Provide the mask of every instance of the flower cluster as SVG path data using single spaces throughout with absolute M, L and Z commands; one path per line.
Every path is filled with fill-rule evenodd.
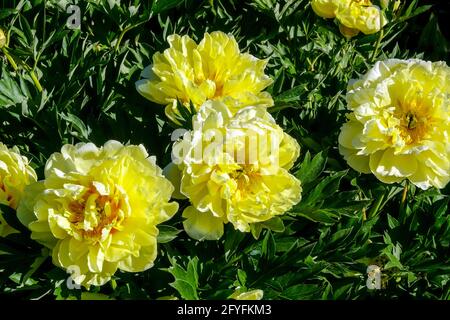
M 383 13 L 379 7 L 375 5 L 374 6 L 370 0 L 311 0 L 311 7 L 318 16 L 329 19 L 332 18 L 336 18 L 339 23 L 339 28 L 342 34 L 347 37 L 350 38 L 361 32 L 365 34 L 372 34 L 378 32 L 386 23 L 386 19 Z
M 43 179 L 39 181 L 28 161 L 15 147 L 10 149 L 0 143 L 0 204 L 17 210 L 17 218 L 32 232 L 30 237 L 49 249 L 54 264 L 69 271 L 75 283 L 86 287 L 104 285 L 117 271 L 140 272 L 152 267 L 157 257 L 158 225 L 172 218 L 178 210 L 178 202 L 171 202 L 171 197 L 189 200 L 182 213 L 184 229 L 189 236 L 197 240 L 218 240 L 224 233 L 224 225 L 229 223 L 236 231 L 249 232 L 255 226 L 288 213 L 302 198 L 302 184 L 290 171 L 300 155 L 300 145 L 277 124 L 266 108 L 273 106 L 273 98 L 265 90 L 273 81 L 263 72 L 267 62 L 241 52 L 233 36 L 218 32 L 206 33 L 199 45 L 187 36 L 171 35 L 168 39 L 170 48 L 153 56 L 153 64 L 144 70 L 135 88 L 147 99 L 166 106 L 166 115 L 176 123 L 187 114 L 178 108 L 194 106 L 193 117 L 186 120 L 193 126 L 173 133 L 172 161 L 163 171 L 142 145 L 124 145 L 111 139 L 100 148 L 91 143 L 67 144 L 47 159 Z M 433 63 L 415 59 L 407 60 L 378 61 L 362 78 L 349 82 L 346 99 L 349 112 L 338 139 L 338 149 L 351 168 L 363 173 L 371 173 L 383 183 L 397 183 L 407 180 L 420 188 L 443 188 L 450 180 L 450 68 L 443 62 Z M 383 13 L 368 0 L 311 0 L 312 7 L 317 14 L 326 18 L 337 18 L 345 35 L 352 36 L 360 31 L 367 34 L 377 32 L 385 23 Z M 0 213 L 0 236 L 5 237 L 14 231 Z M 262 291 L 237 292 L 235 298 L 262 298 Z
M 154 158 L 149 156 L 143 146 L 123 145 L 116 141 L 108 141 L 102 148 L 90 143 L 63 146 L 61 151 L 50 156 L 45 166 L 44 179 L 39 181 L 25 158 L 20 156 L 16 150 L 0 146 L 0 202 L 16 209 L 18 218 L 31 232 L 31 238 L 49 249 L 54 264 L 69 271 L 74 282 L 85 287 L 104 285 L 118 270 L 133 272 L 144 271 L 152 266 L 157 256 L 158 224 L 170 219 L 178 210 L 178 203 L 169 201 L 171 197 L 188 197 L 191 204 L 183 212 L 185 230 L 194 239 L 218 239 L 222 235 L 224 223 L 230 222 L 240 231 L 250 231 L 250 224 L 268 220 L 289 210 L 301 197 L 301 183 L 288 172 L 300 154 L 299 144 L 281 129 L 266 110 L 274 103 L 269 93 L 262 91 L 273 81 L 263 72 L 267 62 L 241 52 L 234 37 L 217 31 L 206 35 L 198 45 L 188 36 L 171 35 L 168 39 L 170 47 L 163 53 L 155 53 L 152 65 L 144 70 L 143 79 L 136 83 L 137 90 L 146 98 L 166 106 L 166 115 L 175 122 L 181 114 L 178 109 L 179 103 L 194 107 L 198 113 L 190 120 L 195 128 L 174 145 L 174 151 L 182 151 L 166 171 L 173 182 L 164 177 Z M 10 226 L 2 219 L 2 231 Z
M 221 32 L 206 33 L 198 45 L 188 36 L 171 35 L 168 39 L 170 48 L 153 56 L 153 64 L 142 72 L 143 79 L 136 83 L 137 90 L 146 98 L 154 102 L 166 105 L 166 115 L 175 122 L 180 113 L 178 107 L 180 102 L 187 106 L 193 105 L 198 113 L 192 120 L 193 130 L 187 133 L 174 145 L 173 162 L 165 171 L 177 188 L 174 196 L 187 197 L 191 204 L 183 212 L 185 230 L 192 238 L 213 240 L 222 237 L 225 223 L 231 222 L 237 230 L 250 232 L 250 224 L 268 220 L 287 211 L 301 199 L 300 182 L 288 172 L 299 155 L 300 146 L 277 125 L 265 108 L 274 104 L 270 94 L 262 91 L 273 82 L 264 72 L 267 61 L 258 59 L 249 54 L 241 53 L 234 37 Z

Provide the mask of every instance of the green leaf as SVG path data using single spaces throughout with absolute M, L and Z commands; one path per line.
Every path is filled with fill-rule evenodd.
M 275 102 L 278 103 L 282 102 L 285 103 L 291 102 L 299 100 L 301 94 L 307 91 L 307 85 L 305 84 L 301 84 L 282 93 L 274 98 Z
M 190 300 L 198 300 L 199 298 L 197 291 L 198 289 L 198 272 L 197 274 L 199 257 L 193 257 L 195 258 L 190 258 L 186 268 L 184 268 L 177 264 L 175 258 L 171 258 L 172 267 L 168 268 L 168 272 L 174 276 L 175 280 L 174 282 L 170 283 L 170 285 L 177 290 L 183 299 Z
M 309 150 L 305 156 L 303 161 L 300 166 L 296 174 L 297 178 L 303 183 L 301 184 L 306 184 L 311 182 L 315 182 L 315 181 L 319 176 L 325 168 L 327 159 L 323 152 L 317 153 L 311 161 L 310 156 Z
M 154 0 L 152 7 L 152 9 L 151 9 L 154 14 L 158 14 L 177 6 L 184 2 L 184 0 Z
M 280 217 L 275 217 L 271 219 L 263 222 L 255 223 L 250 224 L 250 230 L 255 240 L 259 239 L 260 234 L 263 229 L 267 229 L 271 230 L 275 232 L 282 232 L 286 229 L 285 228 L 283 221 Z
M 388 222 L 389 227 L 392 229 L 393 229 L 400 226 L 400 224 L 397 219 L 396 219 L 389 214 L 387 214 Z
M 266 221 L 260 223 L 262 227 L 269 229 L 275 232 L 282 232 L 286 229 L 285 228 L 283 221 L 280 217 L 273 217 L 273 218 Z
M 339 242 L 343 242 L 349 237 L 353 230 L 353 227 L 349 227 L 351 228 L 347 228 L 341 229 L 334 233 L 329 240 L 327 244 L 328 245 L 335 244 Z
M 70 132 L 77 137 L 87 140 L 89 139 L 90 130 L 83 122 L 80 118 L 75 115 L 70 113 L 68 114 L 61 113 L 60 115 L 62 119 L 66 120 L 69 124 L 70 123 L 75 131 Z
M 268 230 L 262 242 L 262 246 L 261 250 L 262 258 L 266 260 L 267 261 L 269 261 L 275 257 L 276 247 L 276 243 L 271 231 L 269 230 Z
M 3 65 L 2 69 L 2 73 L 0 81 L 0 107 L 7 107 L 12 106 L 23 103 L 28 99 L 26 95 L 22 92 L 21 88 L 14 80 L 10 75 L 6 68 L 6 65 Z
M 321 287 L 314 284 L 299 284 L 294 286 L 290 287 L 283 291 L 282 296 L 282 298 L 286 299 L 299 300 L 305 300 L 316 299 L 320 295 L 322 291 Z
M 295 215 L 302 216 L 312 221 L 322 223 L 331 224 L 335 223 L 338 219 L 338 216 L 333 212 L 329 210 L 323 209 L 318 209 L 316 210 L 312 210 L 297 211 L 293 213 Z
M 227 228 L 225 234 L 224 248 L 225 256 L 225 260 L 227 260 L 234 254 L 239 251 L 240 245 L 243 241 L 245 237 L 245 233 L 235 230 L 231 227 Z
M 255 240 L 258 240 L 262 231 L 264 228 L 262 224 L 260 223 L 252 223 L 254 224 L 250 224 L 250 229 L 251 233 Z
M 238 269 L 237 272 L 237 278 L 239 282 L 242 287 L 245 287 L 247 279 L 247 275 L 245 271 L 241 269 Z
M 17 13 L 17 10 L 15 9 L 6 8 L 2 8 L 2 10 L 0 12 L 0 20 L 2 20 L 8 17 L 13 14 Z
M 307 204 L 313 204 L 318 201 L 331 197 L 334 193 L 338 191 L 339 186 L 341 179 L 345 176 L 348 171 L 347 170 L 338 172 L 332 174 L 324 179 L 319 183 L 317 185 L 300 203 Z
M 177 235 L 183 230 L 180 230 L 172 226 L 166 225 L 158 225 L 159 235 L 158 233 L 157 242 L 160 243 L 167 243 L 172 241 L 177 238 Z

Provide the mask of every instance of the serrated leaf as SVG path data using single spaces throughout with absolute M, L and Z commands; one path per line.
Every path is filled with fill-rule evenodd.
M 172 267 L 168 268 L 168 272 L 174 275 L 175 281 L 169 284 L 176 289 L 183 298 L 189 300 L 198 300 L 199 298 L 197 291 L 198 289 L 198 276 L 197 271 L 199 258 L 195 257 L 189 260 L 186 269 L 177 264 L 175 258 L 171 259 Z

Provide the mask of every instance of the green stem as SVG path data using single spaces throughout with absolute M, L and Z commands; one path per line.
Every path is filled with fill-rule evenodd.
M 131 26 L 124 28 L 119 36 L 119 37 L 114 49 L 116 53 L 118 51 L 121 43 L 125 34 L 129 31 L 137 27 L 146 22 L 147 21 L 142 21 L 138 23 L 132 26 Z
M 34 71 L 35 70 L 30 70 L 30 75 L 37 89 L 40 93 L 44 90 L 43 89 Z
M 27 64 L 23 62 L 23 65 L 26 71 L 29 72 L 31 79 L 32 79 L 35 86 L 40 93 L 41 91 L 42 93 L 43 89 L 33 69 L 27 65 Z
M 2 50 L 3 54 L 4 54 L 11 65 L 16 72 L 18 69 L 18 67 L 16 63 L 7 50 L 6 47 L 3 47 Z
M 29 72 L 30 76 L 38 91 L 42 93 L 43 89 L 34 71 L 34 69 L 30 68 L 26 63 L 22 62 L 23 65 L 26 71 Z M 3 55 L 4 54 L 11 65 L 15 71 L 18 71 L 18 66 L 15 61 L 14 59 L 9 53 L 6 46 L 2 48 Z
M 128 28 L 124 28 L 126 29 L 123 29 L 121 33 L 115 46 L 114 51 L 117 52 L 120 46 L 120 44 L 125 34 L 128 30 Z
M 381 28 L 380 33 L 378 39 L 376 43 L 375 48 L 374 50 L 371 58 L 371 62 L 373 62 L 377 56 L 378 55 L 378 51 L 382 40 L 384 36 L 384 30 L 382 29 Z

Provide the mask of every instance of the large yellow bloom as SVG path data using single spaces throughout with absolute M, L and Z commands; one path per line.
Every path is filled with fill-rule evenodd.
M 27 158 L 21 155 L 16 147 L 9 149 L 2 143 L 0 143 L 0 204 L 6 205 L 16 210 L 18 204 L 22 197 L 25 186 L 37 180 L 35 171 L 30 166 Z M 15 231 L 13 228 L 7 224 L 0 211 L 0 236 L 4 237 Z
M 347 98 L 348 108 L 353 112 L 348 115 L 348 122 L 343 125 L 339 138 L 339 150 L 352 168 L 363 173 L 372 173 L 380 180 L 386 183 L 393 183 L 407 179 L 420 188 L 426 189 L 432 186 L 443 188 L 450 180 L 450 68 L 443 62 L 432 63 L 419 60 L 400 60 L 393 59 L 375 63 L 374 67 L 360 79 L 349 84 Z
M 180 192 L 190 199 L 192 205 L 184 210 L 183 215 L 186 219 L 184 225 L 186 232 L 192 237 L 199 240 L 206 239 L 211 240 L 220 238 L 223 233 L 223 224 L 231 222 L 235 228 L 243 232 L 250 232 L 250 224 L 268 220 L 287 211 L 301 199 L 301 182 L 288 172 L 299 155 L 300 149 L 298 143 L 281 129 L 267 111 L 262 107 L 249 107 L 242 109 L 234 115 L 222 102 L 210 101 L 204 104 L 193 120 L 193 131 L 188 132 L 173 146 L 173 159 L 181 171 Z
M 118 269 L 131 272 L 143 271 L 151 267 L 157 255 L 157 224 L 170 219 L 177 210 L 177 203 L 169 203 L 173 187 L 169 181 L 162 176 L 162 171 L 155 163 L 155 157 L 149 157 L 143 146 L 124 146 L 116 141 L 109 141 L 99 149 L 92 143 L 62 146 L 61 153 L 54 153 L 47 162 L 45 170 L 45 180 L 38 182 L 27 187 L 25 196 L 18 209 L 19 220 L 32 231 L 31 237 L 51 249 L 54 264 L 71 271 L 74 282 L 85 286 L 105 284 Z
M 311 0 L 311 4 L 312 8 L 316 14 L 324 18 L 338 18 L 341 33 L 348 38 L 356 35 L 361 31 L 365 34 L 372 34 L 378 32 L 386 23 L 386 19 L 383 13 L 378 6 L 373 5 L 370 0 Z
M 241 53 L 238 44 L 232 35 L 221 32 L 206 33 L 200 43 L 196 44 L 189 36 L 172 35 L 168 37 L 170 47 L 162 53 L 155 53 L 153 57 L 153 64 L 144 69 L 142 73 L 143 79 L 136 82 L 136 87 L 139 93 L 149 100 L 167 106 L 165 110 L 168 117 L 176 122 L 175 115 L 179 114 L 177 107 L 177 99 L 188 107 L 190 100 L 197 109 L 207 100 L 212 99 L 221 100 L 226 99 L 228 105 L 236 109 L 255 104 L 269 106 L 273 106 L 273 101 L 270 95 L 262 91 L 273 82 L 264 72 L 268 60 L 260 60 L 247 53 Z

